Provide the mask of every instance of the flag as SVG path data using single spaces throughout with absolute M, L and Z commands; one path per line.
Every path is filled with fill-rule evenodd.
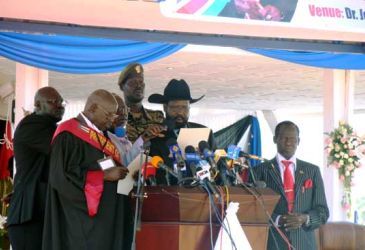
M 10 176 L 9 167 L 9 163 L 10 159 L 14 156 L 13 148 L 12 131 L 10 122 L 7 119 L 5 127 L 4 139 L 1 140 L 0 157 L 0 180 L 6 179 Z

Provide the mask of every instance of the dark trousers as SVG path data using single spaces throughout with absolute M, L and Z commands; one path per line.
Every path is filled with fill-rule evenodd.
M 8 226 L 8 233 L 11 246 L 13 250 L 38 250 L 42 249 L 42 239 L 43 225 L 43 221 L 32 221 L 21 224 Z

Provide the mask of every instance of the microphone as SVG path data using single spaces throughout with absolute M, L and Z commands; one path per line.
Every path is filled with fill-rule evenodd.
M 153 167 L 157 168 L 161 168 L 163 169 L 173 176 L 178 179 L 178 176 L 169 166 L 165 165 L 163 159 L 159 156 L 153 156 L 150 162 Z
M 178 177 L 178 181 L 181 182 L 179 181 L 183 178 L 183 174 L 182 171 L 185 171 L 186 169 L 184 160 L 181 153 L 180 147 L 179 147 L 175 138 L 169 138 L 166 143 L 166 144 L 168 147 L 174 161 L 174 170 L 176 165 L 176 170 Z M 184 183 L 180 183 L 181 186 Z
M 207 142 L 202 140 L 202 141 L 199 142 L 198 146 L 200 151 L 203 155 L 204 157 L 209 163 L 214 171 L 218 170 L 217 169 L 217 166 L 215 161 L 214 160 L 214 154 L 209 148 L 209 146 Z
M 239 153 L 241 152 L 241 148 L 236 146 L 232 144 L 228 146 L 227 151 L 227 157 L 231 159 L 236 160 L 238 157 L 239 159 Z
M 166 144 L 169 148 L 171 155 L 172 153 L 173 159 L 174 159 L 176 163 L 178 168 L 181 169 L 185 167 L 185 162 L 182 156 L 180 147 L 178 145 L 176 139 L 172 138 L 171 138 L 167 140 Z
M 241 148 L 234 145 L 230 145 L 228 148 L 229 153 L 227 154 L 230 155 L 236 159 L 239 157 L 244 157 L 257 160 L 263 161 L 267 160 L 265 159 L 255 155 L 251 155 L 241 151 Z M 246 161 L 248 165 L 249 174 L 250 174 L 254 186 L 260 188 L 264 188 L 266 187 L 266 183 L 263 181 L 257 181 L 255 175 L 254 170 L 253 172 L 252 167 L 249 163 L 249 161 Z
M 209 170 L 205 169 L 203 169 L 199 164 L 198 167 L 196 169 L 196 175 L 198 179 L 199 179 L 201 183 L 207 187 L 208 191 L 209 192 L 215 196 L 217 198 L 221 197 L 220 196 L 219 193 L 210 181 L 210 174 Z
M 261 157 L 256 155 L 249 154 L 241 150 L 241 148 L 237 146 L 233 145 L 229 145 L 227 149 L 227 156 L 232 159 L 236 159 L 240 157 L 243 157 L 251 159 L 256 160 L 263 162 L 263 161 L 267 161 L 267 159 Z
M 156 177 L 155 179 L 156 173 L 156 168 L 149 162 L 147 163 L 143 163 L 142 168 L 142 175 L 143 175 L 145 179 L 149 181 L 151 186 L 156 186 Z
M 227 157 L 227 154 L 225 150 L 223 149 L 216 149 L 214 153 L 214 160 L 217 164 L 222 157 Z
M 231 184 L 231 182 L 228 177 L 229 176 L 229 173 L 227 177 L 227 171 L 229 171 L 229 167 L 228 167 L 226 162 L 227 154 L 225 150 L 221 149 L 217 149 L 214 154 L 215 156 L 215 158 L 214 159 L 217 164 L 217 165 L 220 175 L 219 175 L 222 182 L 224 186 L 230 186 Z
M 200 156 L 196 153 L 196 151 L 194 147 L 190 145 L 189 145 L 185 147 L 185 159 L 189 167 L 192 174 L 192 176 L 196 176 L 196 168 L 199 163 L 200 159 L 201 160 Z
M 268 161 L 268 160 L 259 156 L 246 153 L 244 151 L 240 151 L 239 153 L 239 157 L 243 157 L 255 160 L 262 161 L 260 162 Z
M 228 177 L 229 176 L 231 175 L 227 175 L 228 168 L 225 161 L 223 160 L 222 160 L 217 164 L 218 166 L 218 167 L 220 175 L 219 175 L 221 179 L 224 186 L 231 186 L 231 183 Z

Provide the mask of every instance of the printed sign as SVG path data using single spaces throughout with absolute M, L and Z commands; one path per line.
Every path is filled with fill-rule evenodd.
M 278 25 L 278 22 L 285 26 L 294 26 L 312 28 L 322 28 L 336 30 L 340 28 L 345 29 L 358 29 L 365 31 L 365 0 L 334 0 L 330 1 L 326 0 L 233 0 L 184 0 L 176 0 L 174 1 L 164 1 L 160 3 L 161 13 L 169 17 L 202 20 L 213 22 L 254 23 L 266 21 L 268 25 Z

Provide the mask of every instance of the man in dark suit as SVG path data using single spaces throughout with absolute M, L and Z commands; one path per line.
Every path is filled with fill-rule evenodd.
M 190 105 L 202 99 L 204 95 L 199 98 L 195 99 L 191 97 L 189 85 L 182 79 L 180 80 L 172 79 L 164 89 L 164 94 L 153 94 L 147 99 L 151 103 L 163 104 L 163 108 L 166 115 L 166 123 L 169 127 L 164 137 L 155 138 L 151 140 L 151 147 L 150 156 L 155 156 L 156 155 L 162 157 L 166 165 L 173 167 L 173 160 L 169 157 L 170 153 L 169 147 L 166 144 L 169 139 L 177 139 L 179 132 L 181 128 L 202 128 L 206 126 L 197 123 L 189 122 Z M 159 169 L 157 172 L 157 180 L 158 184 L 164 184 L 166 183 L 164 175 L 164 171 Z M 215 149 L 215 143 L 211 132 L 208 142 L 211 149 Z
M 296 124 L 290 121 L 285 121 L 278 124 L 275 129 L 274 142 L 277 146 L 277 154 L 275 158 L 256 167 L 254 171 L 256 179 L 261 181 L 265 181 L 268 187 L 281 195 L 280 199 L 272 215 L 273 225 L 270 230 L 267 248 L 280 250 L 285 249 L 308 250 L 317 249 L 314 230 L 327 221 L 329 215 L 322 178 L 319 168 L 314 165 L 296 158 L 295 153 L 300 140 L 299 135 L 299 129 Z
M 8 227 L 9 237 L 13 250 L 19 250 L 32 249 L 37 250 L 41 249 L 42 243 L 42 233 L 45 209 L 45 200 L 48 181 L 50 150 L 50 146 L 53 135 L 57 127 L 57 123 L 62 119 L 64 112 L 64 104 L 63 99 L 59 93 L 53 87 L 45 87 L 38 90 L 34 98 L 34 112 L 24 117 L 17 126 L 14 136 L 14 151 L 16 163 L 16 173 L 14 181 L 14 192 L 11 198 L 7 221 Z

